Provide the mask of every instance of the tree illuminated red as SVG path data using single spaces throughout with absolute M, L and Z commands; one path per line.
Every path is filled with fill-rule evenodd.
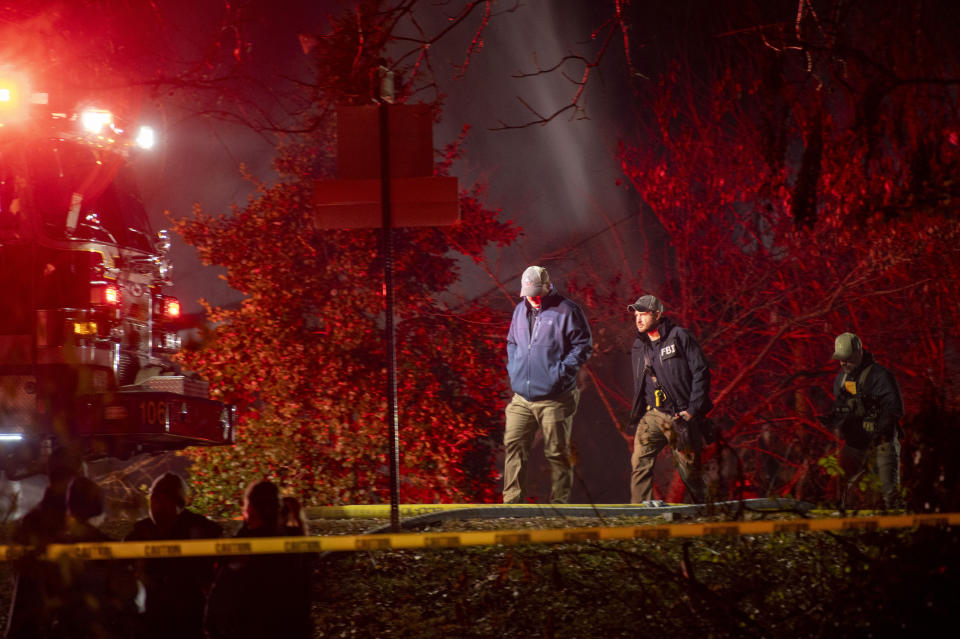
M 634 290 L 660 294 L 677 321 L 697 334 L 713 365 L 714 416 L 731 448 L 713 462 L 731 489 L 747 484 L 760 494 L 789 495 L 816 500 L 826 497 L 829 459 L 842 444 L 818 417 L 828 412 L 836 363 L 829 360 L 834 335 L 851 330 L 897 375 L 906 402 L 904 472 L 908 484 L 925 464 L 941 464 L 928 443 L 933 416 L 957 407 L 960 274 L 960 198 L 956 86 L 957 60 L 935 56 L 936 38 L 925 46 L 901 46 L 905 29 L 890 15 L 877 16 L 868 6 L 827 27 L 806 9 L 799 12 L 795 32 L 773 24 L 741 33 L 735 49 L 703 44 L 711 53 L 697 67 L 674 63 L 647 88 L 636 115 L 640 134 L 624 141 L 620 153 L 625 177 L 648 209 L 643 246 L 649 251 L 647 268 L 628 277 Z M 622 298 L 623 274 L 613 278 L 593 273 L 577 282 L 579 296 L 592 300 L 599 323 L 623 327 L 624 317 L 611 311 Z M 937 15 L 919 12 L 909 17 L 917 30 L 938 35 Z M 682 488 L 675 478 L 663 496 L 677 500 Z M 835 29 L 836 40 L 819 40 L 820 29 Z M 622 385 L 624 380 L 604 380 L 603 387 Z

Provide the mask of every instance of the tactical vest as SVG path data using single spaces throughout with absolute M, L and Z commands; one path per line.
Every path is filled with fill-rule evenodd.
M 871 434 L 875 431 L 878 412 L 875 407 L 869 406 L 863 393 L 865 382 L 873 364 L 871 363 L 862 370 L 856 380 L 851 379 L 846 373 L 841 387 L 851 396 L 846 399 L 846 411 L 862 420 L 862 429 Z

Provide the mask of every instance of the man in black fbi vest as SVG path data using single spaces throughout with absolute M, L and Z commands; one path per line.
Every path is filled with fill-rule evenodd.
M 706 493 L 701 464 L 701 452 L 705 444 L 712 440 L 712 430 L 705 418 L 712 406 L 710 399 L 710 367 L 695 337 L 663 315 L 665 306 L 654 295 L 644 295 L 627 307 L 634 315 L 637 334 L 632 351 L 634 395 L 630 424 L 637 424 L 632 457 L 631 490 L 632 504 L 652 500 L 654 468 L 657 456 L 664 447 L 669 444 L 674 462 L 693 502 L 703 503 Z

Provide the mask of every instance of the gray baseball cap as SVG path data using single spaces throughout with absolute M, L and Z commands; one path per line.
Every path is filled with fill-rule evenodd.
M 835 349 L 831 359 L 843 361 L 848 361 L 854 358 L 855 354 L 862 353 L 863 349 L 861 339 L 855 334 L 850 332 L 846 332 L 839 335 L 835 338 Z
M 643 295 L 636 300 L 633 304 L 628 305 L 628 310 L 639 312 L 653 311 L 656 312 L 663 312 L 664 308 L 663 303 L 656 297 L 652 295 Z
M 549 274 L 544 267 L 536 266 L 530 266 L 522 273 L 521 283 L 522 283 L 520 295 L 524 297 L 531 297 L 547 295 L 551 289 Z

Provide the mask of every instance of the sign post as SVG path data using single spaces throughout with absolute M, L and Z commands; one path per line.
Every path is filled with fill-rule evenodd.
M 399 532 L 399 413 L 398 409 L 394 312 L 395 301 L 393 275 L 394 244 L 393 239 L 393 225 L 391 208 L 390 156 L 389 115 L 387 102 L 381 101 L 378 107 L 378 115 L 380 138 L 381 207 L 382 217 L 381 239 L 384 264 L 385 328 L 387 367 L 387 397 L 388 453 L 390 473 L 391 526 L 392 532 Z
M 399 532 L 399 418 L 394 311 L 394 231 L 395 227 L 451 225 L 460 220 L 457 178 L 433 177 L 432 112 L 429 105 L 394 105 L 384 98 L 375 107 L 345 107 L 338 109 L 338 137 L 337 180 L 316 181 L 313 194 L 314 222 L 318 228 L 381 228 L 381 250 L 384 263 L 385 329 L 387 380 L 388 465 L 390 470 L 391 529 Z

